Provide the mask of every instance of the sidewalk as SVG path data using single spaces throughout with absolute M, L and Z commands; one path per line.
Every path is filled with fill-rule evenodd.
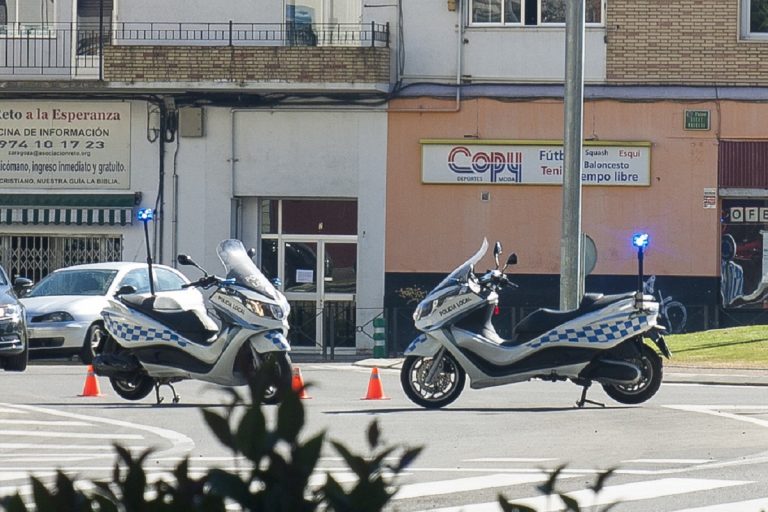
M 667 365 L 664 368 L 664 382 L 685 383 L 709 385 L 747 385 L 768 386 L 768 369 L 722 368 L 688 367 Z M 349 362 L 356 366 L 371 368 L 376 367 L 383 369 L 401 369 L 403 358 L 368 358 L 349 361 L 332 361 L 336 362 Z

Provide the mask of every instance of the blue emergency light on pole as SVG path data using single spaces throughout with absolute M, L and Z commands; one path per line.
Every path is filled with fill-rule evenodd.
M 642 294 L 644 290 L 643 275 L 643 262 L 644 250 L 649 242 L 649 235 L 646 233 L 635 233 L 632 238 L 633 247 L 637 247 L 638 253 L 638 293 Z
M 152 267 L 152 261 L 150 247 L 149 243 L 148 224 L 149 221 L 153 220 L 154 216 L 154 211 L 150 208 L 140 208 L 137 213 L 137 219 L 143 222 L 144 228 L 146 250 L 147 252 L 148 275 L 151 295 L 155 294 L 154 285 L 154 281 Z

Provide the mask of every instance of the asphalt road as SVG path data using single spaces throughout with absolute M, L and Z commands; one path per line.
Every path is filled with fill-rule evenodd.
M 303 401 L 308 413 L 307 437 L 323 430 L 358 453 L 366 453 L 365 429 L 373 419 L 379 422 L 386 443 L 426 448 L 398 483 L 401 489 L 389 509 L 406 512 L 424 510 L 500 510 L 494 503 L 499 494 L 542 510 L 558 510 L 557 501 L 543 499 L 536 488 L 553 469 L 565 464 L 559 488 L 577 497 L 582 504 L 619 502 L 618 511 L 708 512 L 768 510 L 768 387 L 761 386 L 765 371 L 667 369 L 667 378 L 658 395 L 642 406 L 626 406 L 613 402 L 595 385 L 588 396 L 607 406 L 573 407 L 581 389 L 569 383 L 532 382 L 482 390 L 467 389 L 456 403 L 441 411 L 426 411 L 410 403 L 400 390 L 398 372 L 382 362 L 381 379 L 387 400 L 364 400 L 372 371 L 369 367 L 326 363 L 298 363 L 311 397 Z M 116 397 L 105 378 L 99 378 L 101 397 L 80 397 L 86 379 L 85 367 L 74 365 L 32 365 L 25 374 L 3 373 L 0 382 L 0 493 L 29 492 L 28 477 L 32 473 L 49 481 L 59 467 L 83 480 L 108 478 L 115 460 L 112 444 L 116 442 L 138 451 L 151 446 L 155 451 L 148 465 L 152 478 L 164 477 L 182 457 L 190 456 L 193 471 L 203 471 L 210 466 L 243 467 L 214 439 L 202 420 L 201 408 L 221 408 L 228 396 L 219 388 L 195 382 L 177 384 L 182 403 L 156 405 L 152 396 L 134 404 Z M 344 483 L 354 478 L 330 445 L 325 448 L 316 481 L 320 482 L 327 471 Z M 598 474 L 609 468 L 616 468 L 605 489 L 595 497 L 588 488 Z M 266 407 L 271 416 L 275 407 Z

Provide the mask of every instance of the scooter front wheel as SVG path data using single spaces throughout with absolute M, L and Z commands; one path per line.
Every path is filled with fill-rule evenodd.
M 603 387 L 606 393 L 613 399 L 624 404 L 638 404 L 648 400 L 659 390 L 663 376 L 663 368 L 661 358 L 653 349 L 641 342 L 639 357 L 628 361 L 638 366 L 641 372 L 641 376 L 638 382 L 633 385 L 620 385 L 604 384 Z
M 265 390 L 262 402 L 266 404 L 277 404 L 281 402 L 284 391 L 291 389 L 292 373 L 292 367 L 290 359 L 287 353 L 279 352 L 264 354 L 261 367 L 270 369 L 271 373 L 268 379 L 268 384 Z
M 405 359 L 400 375 L 402 388 L 409 399 L 416 404 L 429 409 L 437 409 L 448 405 L 457 399 L 464 387 L 466 378 L 465 372 L 449 352 L 444 352 L 442 356 L 437 363 L 441 365 L 431 382 L 426 382 L 435 359 L 431 357 L 410 356 Z

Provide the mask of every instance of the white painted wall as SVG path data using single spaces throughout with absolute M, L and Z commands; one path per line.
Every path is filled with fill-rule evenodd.
M 164 22 L 168 21 L 185 22 L 225 22 L 230 20 L 243 23 L 282 23 L 284 19 L 284 0 L 229 0 L 221 1 L 199 0 L 114 0 L 119 6 L 117 10 L 117 22 Z
M 235 194 L 241 197 L 261 197 L 356 198 L 358 206 L 358 250 L 357 325 L 365 325 L 383 309 L 384 278 L 387 134 L 387 111 L 362 111 L 304 110 L 299 111 L 240 111 L 234 113 L 235 139 Z M 372 348 L 372 340 L 364 335 L 358 335 L 357 348 Z M 245 221 L 245 231 L 254 230 L 256 220 L 253 211 Z
M 257 216 L 256 201 L 257 197 L 356 198 L 358 203 L 358 288 L 356 298 L 358 309 L 357 325 L 367 324 L 383 308 L 384 278 L 387 130 L 387 111 L 304 110 L 300 111 L 232 110 L 227 108 L 207 107 L 204 114 L 205 137 L 179 139 L 175 165 L 178 185 L 178 252 L 188 253 L 209 271 L 220 272 L 221 266 L 215 251 L 218 241 L 236 234 L 230 233 L 232 185 L 234 176 L 234 195 L 243 198 L 243 223 L 241 237 L 247 246 L 257 246 Z M 168 146 L 166 210 L 171 213 L 175 143 Z M 172 220 L 166 217 L 166 255 L 171 256 L 171 232 Z M 358 348 L 372 348 L 372 340 L 361 334 L 358 338 Z M 195 271 L 186 270 L 189 276 Z
M 565 27 L 488 27 L 468 26 L 465 21 L 462 46 L 462 75 L 472 82 L 562 82 L 564 75 L 565 47 Z M 403 2 L 405 66 L 403 76 L 405 82 L 431 81 L 444 82 L 455 82 L 457 69 L 457 57 L 459 13 L 448 11 L 446 0 L 420 0 L 413 2 Z M 589 27 L 585 34 L 585 55 L 584 78 L 586 82 L 603 82 L 605 78 L 606 45 L 604 41 L 605 29 Z M 462 12 L 463 19 L 468 20 L 466 14 Z
M 235 112 L 235 152 L 236 156 L 235 193 L 239 196 L 308 197 L 357 197 L 359 192 L 358 174 L 377 166 L 384 170 L 384 158 L 375 162 L 368 154 L 380 147 L 386 149 L 386 133 L 372 133 L 369 126 L 385 126 L 386 111 L 366 112 L 312 111 L 302 110 L 293 112 L 279 111 Z
M 221 273 L 223 268 L 216 252 L 216 248 L 219 242 L 232 236 L 230 229 L 232 188 L 231 183 L 231 117 L 229 108 L 206 108 L 203 115 L 204 137 L 177 137 L 176 142 L 168 147 L 166 170 L 166 194 L 169 216 L 173 210 L 173 187 L 176 182 L 178 200 L 177 221 L 174 229 L 173 219 L 167 218 L 166 244 L 169 260 L 175 258 L 173 236 L 176 235 L 176 253 L 187 253 L 211 273 Z M 195 270 L 186 269 L 189 275 L 195 275 Z

